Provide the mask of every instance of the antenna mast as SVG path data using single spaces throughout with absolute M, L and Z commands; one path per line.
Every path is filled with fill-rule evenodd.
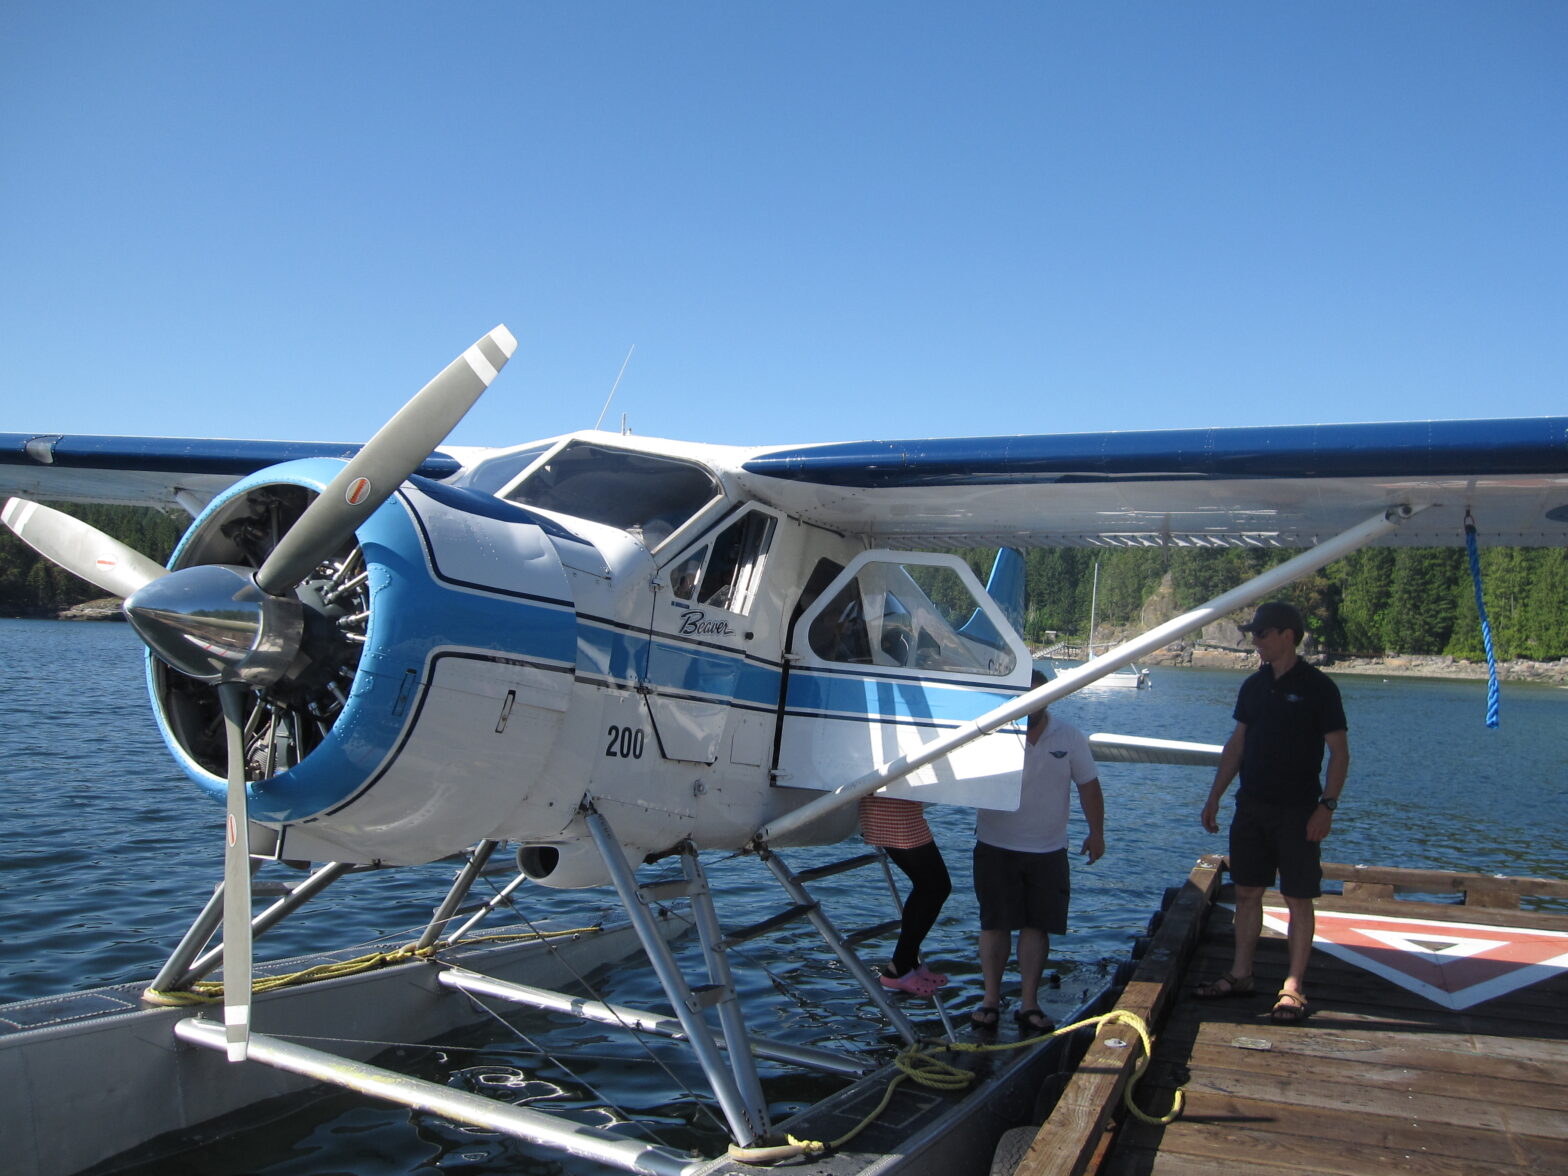
M 632 354 L 635 349 L 635 343 L 629 349 L 614 383 L 597 419 L 594 427 L 595 431 L 599 428 L 628 365 Z

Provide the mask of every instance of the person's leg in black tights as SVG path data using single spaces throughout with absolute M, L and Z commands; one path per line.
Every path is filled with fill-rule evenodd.
M 933 841 L 911 849 L 889 848 L 885 851 L 890 859 L 909 879 L 911 888 L 902 908 L 902 921 L 900 934 L 892 959 L 895 976 L 901 976 L 919 966 L 919 952 L 924 939 L 933 926 L 951 890 L 951 883 L 944 859 Z

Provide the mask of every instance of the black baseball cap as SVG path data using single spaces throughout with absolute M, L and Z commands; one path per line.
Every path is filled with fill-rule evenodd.
M 1292 629 L 1297 635 L 1304 635 L 1306 630 L 1305 623 L 1302 615 L 1296 607 L 1286 602 L 1276 601 L 1265 603 L 1259 606 L 1250 623 L 1239 625 L 1240 630 L 1244 633 L 1258 633 L 1270 629 Z

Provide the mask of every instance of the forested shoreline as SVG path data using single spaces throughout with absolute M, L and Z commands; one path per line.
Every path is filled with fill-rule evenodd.
M 1313 647 L 1329 656 L 1384 659 L 1398 656 L 1445 657 L 1478 662 L 1486 656 L 1469 559 L 1464 548 L 1379 548 L 1365 548 L 1289 585 L 1276 595 L 1298 605 L 1308 621 Z M 1099 567 L 1094 639 L 1101 645 L 1116 635 L 1148 627 L 1196 607 L 1293 556 L 1294 551 L 1262 548 L 1053 548 L 1027 551 L 1025 640 L 1037 648 L 1063 638 L 1087 638 L 1096 563 Z M 1568 549 L 1482 547 L 1479 558 L 1483 598 L 1497 659 L 1556 662 L 1568 656 Z M 995 549 L 968 549 L 961 553 L 984 582 Z
M 1468 554 L 1457 548 L 1366 548 L 1290 585 L 1278 595 L 1298 605 L 1308 619 L 1313 646 L 1327 655 L 1353 657 L 1440 656 L 1478 662 L 1485 656 Z M 1035 648 L 1057 639 L 1086 638 L 1098 563 L 1097 640 L 1153 624 L 1203 603 L 1292 556 L 1290 551 L 1261 548 L 1053 548 L 1027 551 L 1025 639 Z M 1486 611 L 1498 660 L 1558 661 L 1568 655 L 1568 549 L 1483 547 L 1479 559 Z M 8 531 L 0 530 L 0 615 L 53 616 L 103 595 L 40 557 Z M 139 551 L 165 563 L 187 521 L 146 507 L 60 506 Z M 984 582 L 994 556 L 994 548 L 959 551 Z

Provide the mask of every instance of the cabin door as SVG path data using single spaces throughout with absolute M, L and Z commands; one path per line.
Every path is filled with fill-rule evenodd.
M 660 573 L 666 589 L 658 594 L 651 626 L 648 677 L 652 689 L 646 695 L 652 724 L 664 758 L 711 765 L 723 758 L 738 766 L 760 768 L 769 761 L 777 698 L 750 699 L 746 695 L 748 679 L 772 676 L 745 674 L 751 627 L 747 619 L 756 601 L 777 521 L 769 512 L 753 508 L 741 512 L 679 554 Z
M 948 555 L 872 550 L 857 555 L 802 614 L 794 628 L 776 777 L 780 785 L 828 790 L 842 786 L 946 734 L 1028 689 L 1031 665 L 1025 645 L 963 561 Z M 1010 723 L 888 787 L 887 794 L 920 800 L 1011 810 L 1019 805 L 1023 726 Z

